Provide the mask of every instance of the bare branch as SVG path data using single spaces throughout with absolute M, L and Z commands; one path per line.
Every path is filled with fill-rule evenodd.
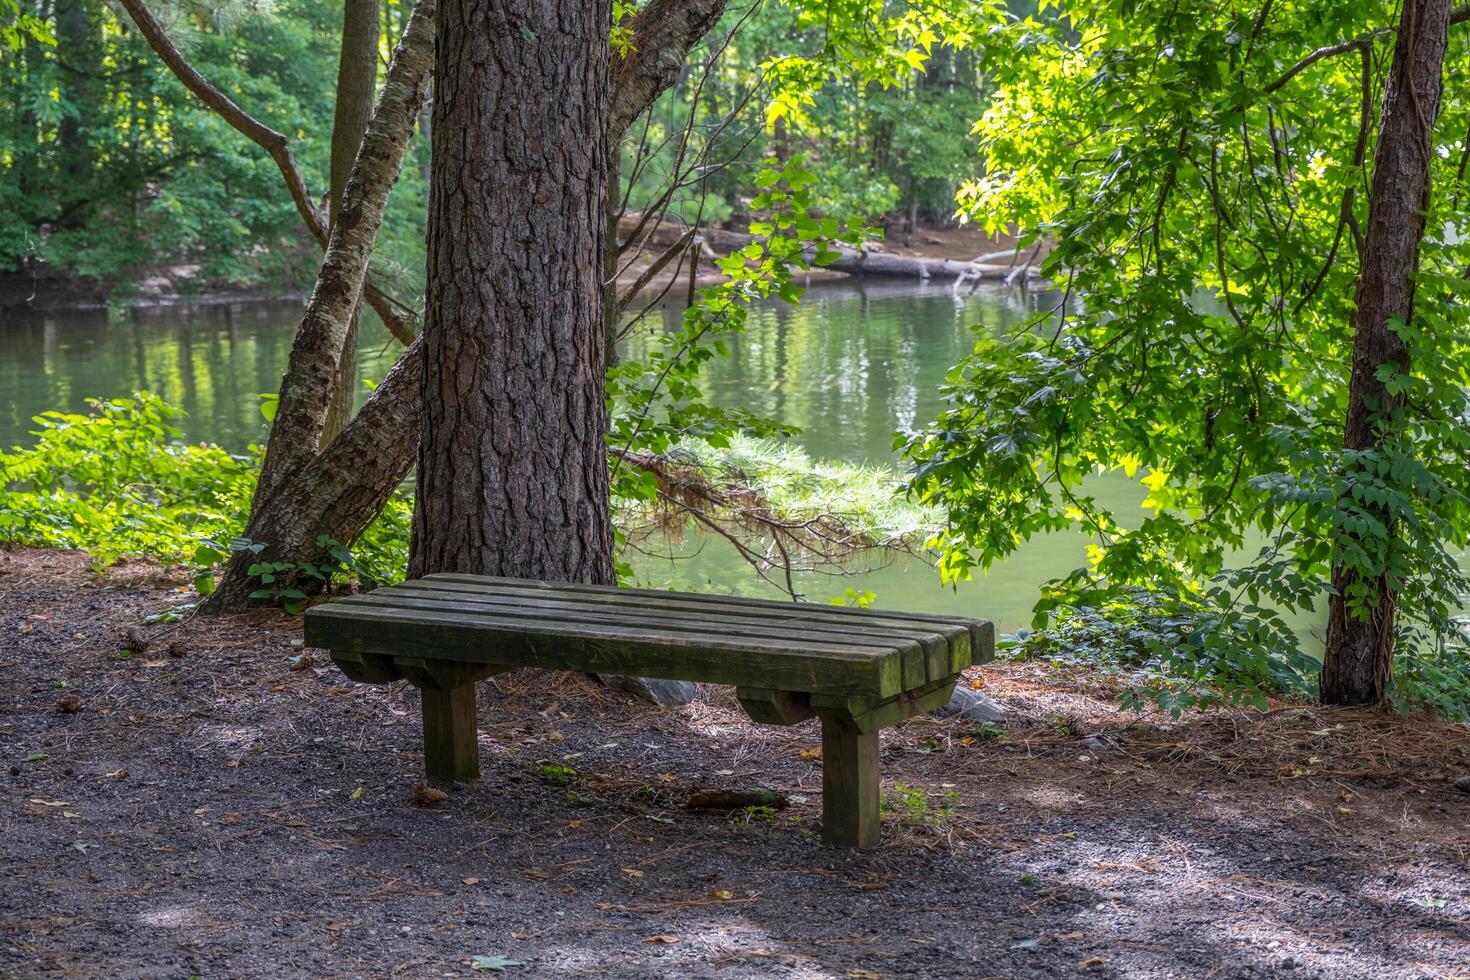
M 643 289 L 677 256 L 681 256 L 695 238 L 697 231 L 697 227 L 691 226 L 675 243 L 664 250 L 658 257 L 619 297 L 617 302 L 619 310 L 626 309 L 636 295 Z

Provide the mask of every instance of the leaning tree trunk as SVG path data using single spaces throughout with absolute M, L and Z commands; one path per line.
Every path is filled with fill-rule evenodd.
M 1451 0 L 1405 0 L 1392 63 L 1384 91 L 1379 133 L 1375 151 L 1368 220 L 1357 287 L 1350 397 L 1344 441 L 1347 450 L 1372 450 L 1393 433 L 1404 399 L 1378 379 L 1381 367 L 1407 372 L 1410 357 L 1404 341 L 1390 326 L 1396 320 L 1408 321 L 1412 318 L 1420 247 L 1430 193 L 1434 125 L 1439 111 Z M 1356 571 L 1341 565 L 1335 567 L 1320 692 L 1324 704 L 1379 704 L 1385 699 L 1394 648 L 1396 586 L 1386 569 L 1366 580 Z M 1349 606 L 1348 593 L 1360 584 L 1367 587 L 1367 600 L 1356 608 Z M 1393 534 L 1386 512 L 1379 515 Z
M 495 0 L 444 0 L 438 23 L 425 327 L 423 333 L 423 398 L 410 575 L 454 571 L 609 584 L 615 581 L 605 440 L 605 356 L 602 290 L 608 155 L 610 1 L 528 0 L 508 10 Z
M 378 64 L 379 8 L 377 0 L 345 0 L 330 159 L 329 220 L 334 225 L 360 145 L 372 114 Z M 355 399 L 358 356 L 358 338 L 361 306 L 359 302 L 349 321 L 343 344 L 334 388 L 320 442 L 325 446 L 342 431 L 351 415 Z
M 426 92 L 433 59 L 434 0 L 417 0 L 389 69 L 382 92 L 354 164 L 315 287 L 295 337 L 244 537 L 265 546 L 259 560 L 312 561 L 319 550 L 314 536 L 303 543 L 294 536 L 303 519 L 291 505 L 313 489 L 333 498 L 343 493 L 377 497 L 375 516 L 399 480 L 382 487 L 394 465 L 393 458 L 370 454 L 360 456 L 340 476 L 348 482 L 344 487 L 318 487 L 306 476 L 310 465 L 323 460 L 318 448 L 326 421 L 347 327 L 361 295 L 376 234 Z M 253 588 L 248 569 L 255 557 L 240 551 L 229 564 L 218 589 L 205 603 L 206 610 L 220 611 L 245 605 Z M 401 405 L 402 394 L 379 402 L 393 408 L 384 414 L 390 423 L 416 408 Z M 345 537 L 323 530 L 323 534 L 349 542 L 366 524 L 344 520 L 340 528 Z M 396 431 L 386 439 L 413 438 Z

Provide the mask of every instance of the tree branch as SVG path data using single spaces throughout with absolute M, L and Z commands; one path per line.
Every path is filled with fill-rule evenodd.
M 609 134 L 618 138 L 678 76 L 689 52 L 717 23 L 729 0 L 650 0 L 630 22 L 634 50 L 611 65 L 612 97 L 609 110 Z
M 1317 49 L 1293 65 L 1280 76 L 1264 88 L 1265 93 L 1272 93 L 1280 89 L 1299 73 L 1314 64 L 1327 58 L 1357 50 L 1368 50 L 1375 42 L 1395 34 L 1397 27 L 1385 27 L 1374 30 L 1365 36 L 1337 44 Z M 1449 22 L 1451 26 L 1470 20 L 1470 5 L 1452 10 Z
M 328 225 L 314 204 L 304 178 L 296 164 L 287 137 L 250 115 L 197 71 L 169 37 L 165 29 L 148 9 L 142 0 L 118 0 L 149 45 L 184 86 L 236 130 L 266 151 L 278 168 L 300 216 L 311 234 L 324 249 L 328 243 Z M 364 290 L 366 299 L 393 335 L 403 343 L 409 343 L 417 331 L 415 319 L 405 316 L 398 308 L 408 308 L 369 283 Z

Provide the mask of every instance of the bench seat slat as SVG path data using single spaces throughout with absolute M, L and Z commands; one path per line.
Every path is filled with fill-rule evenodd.
M 405 583 L 354 598 L 363 603 L 392 605 L 409 599 L 434 601 L 471 608 L 512 612 L 531 610 L 566 617 L 609 617 L 624 623 L 666 624 L 676 628 L 693 624 L 697 629 L 714 627 L 750 635 L 799 636 L 822 642 L 853 643 L 864 646 L 917 645 L 924 651 L 948 656 L 953 643 L 968 648 L 969 632 L 948 626 L 943 632 L 924 629 L 913 623 L 894 625 L 878 621 L 844 622 L 778 615 L 774 611 L 752 616 L 747 610 L 642 601 L 629 604 L 586 601 L 583 597 L 553 593 L 532 598 L 485 591 L 463 591 Z
M 440 590 L 382 589 L 349 602 L 364 605 L 471 612 L 537 623 L 548 621 L 582 624 L 630 625 L 630 619 L 636 619 L 636 628 L 686 633 L 692 631 L 778 640 L 784 648 L 806 647 L 812 644 L 848 646 L 878 653 L 895 651 L 900 655 L 903 687 L 911 688 L 927 682 L 936 662 L 947 667 L 953 658 L 961 658 L 968 665 L 968 634 L 959 634 L 954 640 L 962 649 L 951 650 L 949 642 L 941 635 L 910 630 L 867 629 L 862 631 L 814 628 L 811 620 L 752 619 L 725 613 L 695 613 L 659 607 L 641 609 L 538 598 L 530 605 L 523 598 L 499 596 L 487 593 L 447 593 Z
M 874 655 L 911 652 L 923 655 L 924 649 L 913 637 L 875 634 L 837 634 L 805 630 L 797 623 L 786 629 L 744 623 L 739 627 L 713 619 L 702 619 L 686 615 L 640 612 L 635 619 L 621 613 L 585 606 L 560 607 L 539 602 L 533 605 L 503 604 L 478 598 L 450 597 L 429 593 L 401 592 L 386 596 L 377 591 L 369 596 L 341 598 L 341 604 L 358 608 L 439 611 L 479 617 L 493 622 L 523 624 L 528 631 L 548 625 L 574 629 L 584 626 L 605 626 L 634 629 L 648 636 L 701 634 L 716 638 L 710 641 L 717 648 L 731 636 L 776 644 L 782 648 L 820 646 L 824 648 L 841 648 Z
M 709 617 L 734 618 L 744 622 L 769 622 L 849 633 L 861 633 L 874 629 L 906 633 L 917 639 L 932 637 L 947 640 L 951 637 L 968 635 L 968 627 L 964 624 L 889 616 L 852 616 L 852 608 L 803 603 L 763 600 L 711 602 L 690 602 L 691 594 L 625 589 L 594 590 L 578 588 L 514 589 L 477 583 L 420 579 L 406 581 L 368 594 L 376 596 L 409 590 L 442 594 L 450 593 L 491 598 L 504 602 L 522 601 L 574 603 L 602 608 L 663 610 Z
M 763 685 L 778 689 L 878 697 L 894 696 L 903 690 L 899 650 L 805 643 L 797 650 L 779 640 L 714 633 L 653 631 L 603 624 L 576 625 L 552 620 L 533 621 L 430 609 L 399 608 L 339 600 L 310 610 L 306 620 L 306 643 L 311 647 L 377 654 L 423 656 L 511 666 L 532 666 L 596 673 L 630 674 L 740 686 Z
M 736 610 L 806 618 L 827 622 L 888 621 L 893 625 L 910 624 L 922 630 L 945 632 L 952 629 L 969 631 L 971 662 L 978 664 L 987 662 L 994 657 L 994 626 L 990 621 L 949 615 L 832 606 L 745 597 L 553 582 L 452 573 L 435 573 L 414 581 L 435 586 L 450 584 L 496 594 L 521 593 L 534 595 L 550 593 L 601 596 L 615 602 L 631 602 L 653 599 L 695 607 L 718 606 Z
M 388 603 L 406 595 L 511 608 L 533 604 L 536 609 L 575 619 L 613 617 L 622 622 L 635 617 L 640 624 L 679 628 L 691 623 L 706 629 L 715 626 L 745 635 L 779 636 L 791 642 L 856 642 L 862 645 L 898 644 L 901 655 L 904 687 L 914 687 L 939 678 L 970 664 L 971 633 L 964 627 L 951 624 L 931 624 L 903 619 L 846 617 L 834 608 L 825 615 L 804 615 L 797 604 L 765 602 L 759 605 L 728 606 L 711 603 L 687 603 L 674 593 L 624 596 L 614 593 L 590 593 L 561 590 L 512 591 L 451 582 L 410 581 L 369 594 L 369 600 Z

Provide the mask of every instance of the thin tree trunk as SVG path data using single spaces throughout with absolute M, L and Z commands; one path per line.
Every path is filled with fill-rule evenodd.
M 310 469 L 331 453 L 318 452 L 348 322 L 361 294 L 373 243 L 425 95 L 433 59 L 434 0 L 417 0 L 393 57 L 382 92 L 356 157 L 318 279 L 294 341 L 244 537 L 268 546 L 267 556 L 301 562 L 320 551 L 315 535 L 301 540 L 296 533 L 307 519 L 299 512 L 303 493 L 315 493 L 329 500 L 372 498 L 371 515 L 378 513 L 404 474 L 391 447 L 357 455 L 345 470 Z M 248 571 L 252 556 L 242 551 L 229 563 L 218 590 L 205 602 L 204 609 L 218 611 L 245 605 L 252 587 Z M 404 404 L 403 387 L 396 384 L 373 418 L 392 428 L 418 410 L 414 404 Z M 399 431 L 378 434 L 359 430 L 347 447 L 371 445 L 375 440 L 408 442 L 407 456 L 412 454 L 412 436 Z M 357 524 L 353 508 L 343 508 L 337 533 L 322 532 L 341 541 L 351 541 L 372 516 Z M 404 355 L 409 365 L 408 373 L 418 370 L 417 355 Z M 342 485 L 322 485 L 325 480 L 340 479 Z
M 381 96 L 360 146 L 330 238 L 325 259 L 292 346 L 255 500 L 269 496 L 316 454 L 334 387 L 344 338 L 364 282 L 373 245 L 424 96 L 433 62 L 433 24 L 436 0 L 418 0 L 393 58 Z
M 424 380 L 410 575 L 455 571 L 607 584 L 615 582 L 606 449 L 603 277 L 608 158 L 607 132 L 610 1 L 526 0 L 508 12 L 494 0 L 443 0 L 437 31 L 437 89 L 429 218 L 427 305 L 423 336 Z
M 329 220 L 334 224 L 357 153 L 372 114 L 377 73 L 379 30 L 377 0 L 345 0 L 330 161 Z M 337 378 L 320 442 L 323 446 L 343 430 L 352 413 L 356 391 L 359 325 L 361 309 L 360 303 L 353 311 L 343 343 Z
M 60 0 L 56 7 L 56 55 L 61 68 L 62 115 L 58 123 L 56 142 L 59 170 L 56 196 L 64 227 L 79 227 L 87 222 L 89 207 L 67 207 L 72 202 L 85 202 L 91 195 L 93 152 L 85 121 L 91 118 L 98 100 L 96 91 L 102 70 L 101 29 L 95 0 Z
M 1368 221 L 1357 288 L 1350 398 L 1343 444 L 1347 450 L 1371 450 L 1393 436 L 1404 401 L 1378 378 L 1385 365 L 1401 372 L 1410 369 L 1408 349 L 1390 324 L 1412 319 L 1420 247 L 1431 190 L 1432 132 L 1439 112 L 1451 0 L 1405 0 L 1392 64 L 1385 88 L 1373 169 Z M 1323 703 L 1376 705 L 1384 701 L 1391 672 L 1395 632 L 1396 584 L 1385 571 L 1366 580 L 1352 569 L 1340 565 L 1333 569 L 1333 588 L 1320 690 Z M 1359 586 L 1367 586 L 1367 602 L 1358 608 L 1349 608 L 1347 596 Z M 1380 516 L 1393 534 L 1386 512 Z

